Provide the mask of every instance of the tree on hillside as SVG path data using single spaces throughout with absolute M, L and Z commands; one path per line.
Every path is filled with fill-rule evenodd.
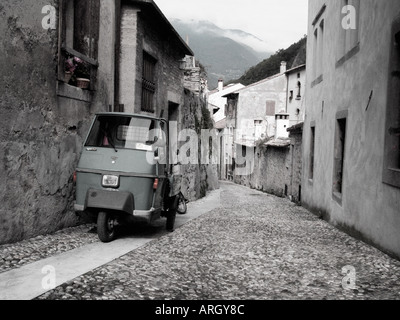
M 282 60 L 283 61 L 287 61 L 287 68 L 292 68 L 302 64 L 306 64 L 306 48 L 307 36 L 304 36 L 301 40 L 293 44 L 287 49 L 280 49 L 274 54 L 257 65 L 251 68 L 242 76 L 236 80 L 229 81 L 229 83 L 240 83 L 247 86 L 251 84 L 262 80 L 279 73 Z

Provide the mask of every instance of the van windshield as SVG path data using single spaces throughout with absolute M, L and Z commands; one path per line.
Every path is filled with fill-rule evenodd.
M 152 145 L 156 142 L 159 130 L 159 122 L 151 119 L 123 116 L 103 116 L 97 116 L 97 117 L 92 127 L 86 142 L 85 147 L 96 147 L 120 149 L 131 149 L 147 151 L 152 151 Z

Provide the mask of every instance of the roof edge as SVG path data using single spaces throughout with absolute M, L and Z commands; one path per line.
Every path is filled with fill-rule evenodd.
M 153 8 L 163 21 L 169 28 L 170 30 L 176 37 L 181 43 L 186 52 L 184 52 L 188 55 L 195 56 L 194 52 L 192 50 L 188 45 L 182 38 L 166 17 L 161 10 L 153 0 L 130 0 L 127 2 L 131 3 L 135 3 L 139 5 L 149 5 Z

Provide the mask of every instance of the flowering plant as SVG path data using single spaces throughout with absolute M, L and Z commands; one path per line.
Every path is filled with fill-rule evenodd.
M 65 71 L 69 72 L 74 73 L 79 64 L 83 63 L 83 62 L 80 58 L 76 57 L 72 57 L 72 58 L 67 59 L 65 63 Z
M 77 57 L 72 57 L 68 59 L 67 59 L 65 63 L 65 71 L 72 73 L 70 74 L 75 74 L 76 77 L 80 77 L 85 78 L 89 77 L 89 69 L 87 64 L 81 59 Z

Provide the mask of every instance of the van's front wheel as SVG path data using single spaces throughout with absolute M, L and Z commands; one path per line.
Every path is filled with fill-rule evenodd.
M 116 236 L 116 220 L 114 215 L 110 213 L 106 212 L 99 212 L 97 220 L 97 228 L 98 236 L 101 241 L 106 243 L 115 240 Z

